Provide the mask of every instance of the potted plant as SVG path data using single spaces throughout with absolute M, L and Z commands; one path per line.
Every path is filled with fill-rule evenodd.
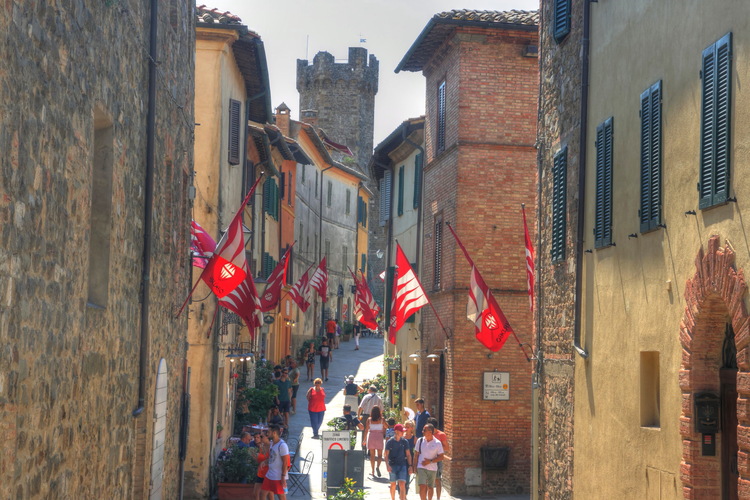
M 343 326 L 343 330 L 342 332 L 343 336 L 342 338 L 344 342 L 349 342 L 353 333 L 354 326 L 352 323 L 344 322 Z
M 218 500 L 230 500 L 250 498 L 254 485 L 254 480 L 257 475 L 257 448 L 234 446 L 221 452 L 214 467 L 214 472 L 218 486 Z
M 353 479 L 346 477 L 343 484 L 336 493 L 328 497 L 331 500 L 365 500 L 366 492 L 361 488 L 357 488 Z

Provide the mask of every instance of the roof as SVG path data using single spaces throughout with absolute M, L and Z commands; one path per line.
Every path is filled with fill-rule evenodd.
M 377 145 L 374 149 L 370 164 L 371 171 L 375 173 L 376 178 L 382 177 L 382 171 L 392 166 L 389 154 L 405 142 L 404 138 L 409 136 L 416 130 L 424 129 L 425 120 L 425 116 L 421 116 L 414 118 L 410 118 L 404 121 L 387 137 Z
M 264 45 L 259 35 L 249 29 L 244 25 L 239 17 L 229 12 L 221 12 L 217 9 L 208 9 L 204 4 L 196 8 L 196 28 L 226 29 L 236 31 L 239 37 L 232 45 L 234 56 L 245 83 L 248 100 L 248 119 L 262 123 L 272 121 L 273 111 L 271 103 L 269 75 Z
M 396 68 L 394 72 L 407 71 L 421 71 L 438 48 L 453 31 L 459 26 L 468 26 L 510 30 L 537 31 L 539 23 L 539 11 L 523 11 L 519 10 L 501 11 L 482 11 L 461 9 L 438 13 L 432 17 Z
M 336 168 L 341 171 L 353 176 L 361 180 L 366 181 L 370 179 L 355 163 L 351 165 L 346 165 L 334 159 L 315 128 L 311 125 L 305 122 L 292 121 L 292 125 L 296 128 L 303 129 L 305 131 L 315 147 L 321 155 L 326 163 Z

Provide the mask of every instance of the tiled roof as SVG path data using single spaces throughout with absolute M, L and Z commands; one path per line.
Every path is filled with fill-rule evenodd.
M 483 11 L 458 9 L 436 14 L 430 19 L 425 27 L 399 64 L 395 71 L 421 71 L 423 67 L 449 35 L 459 26 L 471 26 L 495 29 L 534 31 L 538 30 L 539 18 L 539 11 L 523 11 L 519 10 L 501 11 Z
M 196 12 L 198 24 L 203 24 L 242 25 L 241 19 L 237 16 L 229 12 L 220 12 L 218 8 L 208 9 L 205 4 L 197 7 Z

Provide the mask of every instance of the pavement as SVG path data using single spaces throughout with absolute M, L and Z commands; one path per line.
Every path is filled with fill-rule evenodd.
M 347 375 L 354 375 L 356 384 L 383 373 L 383 339 L 375 337 L 360 338 L 360 349 L 355 351 L 355 341 L 341 342 L 339 349 L 333 351 L 333 360 L 329 368 L 329 380 L 323 383 L 326 394 L 326 411 L 321 432 L 327 430 L 326 423 L 336 417 L 343 415 L 342 410 L 344 403 L 343 389 Z M 313 440 L 305 394 L 313 383 L 306 381 L 306 366 L 302 365 L 301 370 L 300 386 L 297 399 L 297 413 L 290 416 L 290 437 L 295 437 L 302 433 L 304 437 L 300 449 L 300 457 L 305 457 L 309 452 L 313 452 L 314 456 L 306 485 L 310 495 L 296 490 L 287 496 L 289 500 L 308 498 L 318 500 L 327 498 L 322 488 L 324 465 L 322 459 L 322 440 Z M 364 480 L 365 500 L 391 500 L 389 482 L 385 464 L 380 467 L 383 477 L 371 477 L 369 461 L 365 460 L 364 464 L 365 476 Z M 529 500 L 529 495 L 492 496 L 496 500 Z M 414 478 L 406 498 L 413 500 L 420 498 Z M 444 489 L 440 500 L 470 500 L 477 497 L 452 497 Z M 320 377 L 320 365 L 316 363 L 314 377 Z

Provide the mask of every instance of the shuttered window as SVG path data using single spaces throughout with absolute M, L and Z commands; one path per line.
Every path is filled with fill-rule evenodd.
M 240 162 L 240 158 L 241 118 L 241 102 L 237 100 L 231 99 L 229 101 L 229 131 L 228 160 L 230 165 L 238 165 Z
M 327 200 L 327 206 L 330 207 L 331 207 L 332 203 L 332 182 L 330 181 L 328 181 Z
M 554 0 L 554 4 L 553 35 L 556 42 L 560 42 L 569 34 L 571 27 L 571 0 Z
M 442 244 L 443 218 L 441 214 L 435 218 L 434 243 L 434 251 L 433 272 L 434 276 L 433 283 L 433 290 L 439 290 L 441 286 L 442 256 Z
M 265 279 L 267 279 L 275 268 L 278 263 L 271 255 L 264 251 L 262 255 L 261 266 L 261 276 Z
M 399 168 L 398 189 L 398 201 L 397 212 L 398 216 L 402 216 L 404 212 L 404 167 L 403 165 Z
M 599 248 L 612 245 L 612 183 L 613 161 L 613 118 L 611 117 L 597 127 L 596 152 L 596 182 L 595 205 L 595 225 L 594 229 L 595 247 Z
M 553 189 L 552 212 L 552 237 L 551 258 L 552 262 L 557 262 L 565 260 L 566 226 L 566 210 L 567 166 L 567 145 L 555 155 L 553 163 Z
M 729 196 L 730 166 L 730 147 L 731 59 L 732 55 L 731 46 L 732 33 L 729 33 L 703 51 L 701 116 L 700 179 L 698 186 L 699 194 L 699 207 L 702 209 L 725 203 Z
M 421 153 L 416 155 L 415 160 L 414 180 L 413 203 L 413 208 L 415 209 L 419 208 L 421 200 L 421 181 L 423 166 L 423 156 Z
M 351 196 L 351 192 L 348 188 L 346 191 L 345 209 L 345 213 L 348 215 L 350 214 Z
M 390 217 L 391 195 L 391 171 L 386 171 L 383 178 L 380 181 L 380 226 L 384 226 Z
M 445 148 L 446 111 L 446 83 L 444 79 L 438 84 L 437 101 L 437 124 L 436 136 L 437 153 L 442 152 Z
M 362 273 L 366 275 L 367 256 L 366 254 L 361 254 L 361 266 L 360 268 Z
M 279 217 L 279 189 L 274 179 L 269 177 L 263 184 L 263 208 L 265 213 L 277 220 Z
M 640 111 L 641 119 L 641 192 L 639 216 L 640 222 L 640 232 L 646 232 L 656 229 L 661 222 L 661 156 L 662 134 L 661 124 L 662 82 L 659 81 L 643 92 L 640 97 L 641 107 Z
M 358 223 L 363 225 L 365 228 L 367 225 L 367 204 L 361 196 L 358 196 Z

